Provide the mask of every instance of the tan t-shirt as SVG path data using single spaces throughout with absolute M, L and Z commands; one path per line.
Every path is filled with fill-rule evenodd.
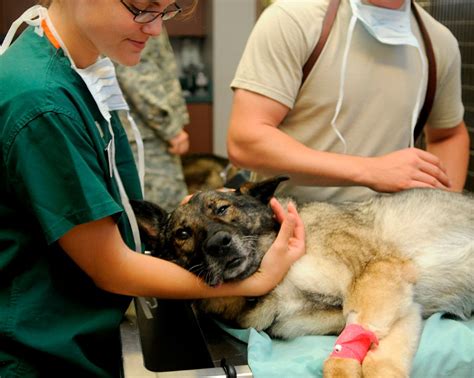
M 260 17 L 251 35 L 231 86 L 244 89 L 264 95 L 285 105 L 291 109 L 279 128 L 300 142 L 317 150 L 344 153 L 344 146 L 331 126 L 339 94 L 343 56 L 352 12 L 348 0 L 342 1 L 327 43 L 316 64 L 301 89 L 302 67 L 313 50 L 320 34 L 322 22 L 330 0 L 277 0 Z M 417 99 L 419 86 L 423 85 L 421 105 L 426 93 L 427 78 L 422 76 L 422 65 L 419 52 L 415 47 L 404 45 L 386 45 L 379 42 L 367 32 L 361 22 L 357 20 L 349 49 L 342 106 L 335 125 L 347 143 L 347 154 L 362 156 L 379 156 L 407 147 L 410 142 L 411 119 Z M 434 105 L 427 123 L 436 128 L 447 128 L 456 126 L 462 121 L 464 110 L 461 99 L 460 54 L 457 42 L 450 31 L 418 7 L 433 44 L 437 65 L 437 90 Z M 375 193 L 369 189 L 361 187 L 323 187 L 295 186 L 288 184 L 280 190 L 280 194 L 289 194 L 300 201 L 319 200 L 341 201 L 363 199 Z M 412 14 L 412 29 L 424 51 L 423 41 L 416 21 Z

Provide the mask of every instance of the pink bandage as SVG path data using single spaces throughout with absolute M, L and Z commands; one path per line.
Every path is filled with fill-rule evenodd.
M 332 353 L 329 357 L 348 358 L 355 359 L 362 363 L 368 351 L 372 344 L 378 345 L 378 340 L 375 334 L 359 325 L 355 324 L 350 324 L 344 328 L 344 329 L 337 339 Z

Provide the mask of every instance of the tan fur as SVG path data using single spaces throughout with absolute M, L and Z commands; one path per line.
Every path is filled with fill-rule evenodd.
M 217 298 L 210 300 L 202 300 L 200 304 L 200 308 L 205 312 L 210 313 L 217 313 L 221 315 L 223 319 L 228 320 L 234 320 L 236 313 L 242 312 L 245 307 L 246 302 L 245 298 L 241 297 L 233 297 L 231 298 Z
M 189 154 L 182 157 L 183 174 L 190 194 L 205 190 L 222 188 L 227 180 L 238 174 L 238 169 L 230 164 L 230 161 L 226 158 L 212 154 L 198 153 Z
M 357 360 L 351 359 L 333 358 L 326 361 L 323 368 L 323 376 L 327 377 L 348 378 L 355 378 L 362 377 L 362 369 L 360 365 Z

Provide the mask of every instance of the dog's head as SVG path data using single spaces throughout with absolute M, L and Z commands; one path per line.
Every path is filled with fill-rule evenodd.
M 154 256 L 172 261 L 201 277 L 210 285 L 218 285 L 224 281 L 241 280 L 253 274 L 258 268 L 265 253 L 275 238 L 279 225 L 275 220 L 269 202 L 280 182 L 287 180 L 287 177 L 277 177 L 256 183 L 246 183 L 235 191 L 209 191 L 196 193 L 186 204 L 180 206 L 171 213 L 167 213 L 157 205 L 143 201 L 131 201 L 137 218 L 143 240 Z

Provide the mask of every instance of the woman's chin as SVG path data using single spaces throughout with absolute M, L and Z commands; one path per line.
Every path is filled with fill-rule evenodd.
M 141 58 L 141 54 L 139 53 L 129 53 L 127 54 L 121 54 L 117 56 L 113 57 L 110 57 L 113 61 L 119 64 L 126 66 L 134 66 L 139 63 Z

